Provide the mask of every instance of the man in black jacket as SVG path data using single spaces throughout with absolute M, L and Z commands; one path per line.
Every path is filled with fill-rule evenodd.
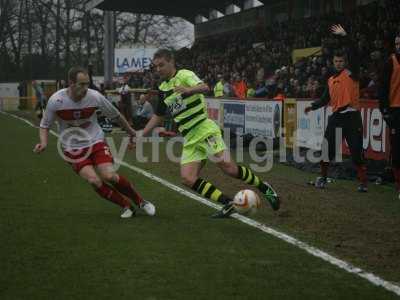
M 392 166 L 393 172 L 395 179 L 397 192 L 399 193 L 399 200 L 400 198 L 400 33 L 395 39 L 395 53 L 393 53 L 385 64 L 382 76 L 382 82 L 379 93 L 380 109 L 385 120 L 390 129 L 390 140 L 391 144 Z
M 351 156 L 357 170 L 357 175 L 360 182 L 358 189 L 359 192 L 367 192 L 367 183 L 366 168 L 363 151 L 363 130 L 359 101 L 359 72 L 360 74 L 359 59 L 353 42 L 347 38 L 347 34 L 341 25 L 334 25 L 331 29 L 333 34 L 339 36 L 343 39 L 343 43 L 347 48 L 347 54 L 341 50 L 334 53 L 333 62 L 335 69 L 335 74 L 328 79 L 328 86 L 321 98 L 305 109 L 305 113 L 328 105 L 332 108 L 333 114 L 329 117 L 327 126 L 324 137 L 328 147 L 328 161 L 320 161 L 321 171 L 321 176 L 316 179 L 315 186 L 318 188 L 324 188 L 327 183 L 327 177 L 329 164 L 336 156 L 336 141 L 337 129 L 341 129 L 343 136 L 346 140 L 350 150 Z

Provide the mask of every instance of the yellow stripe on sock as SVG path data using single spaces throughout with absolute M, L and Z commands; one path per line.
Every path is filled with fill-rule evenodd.
M 220 190 L 216 189 L 211 195 L 210 199 L 214 201 L 218 201 L 219 197 L 223 194 L 222 193 Z
M 252 170 L 248 170 L 248 175 L 245 181 L 248 185 L 251 181 L 252 181 L 253 177 L 252 175 L 254 174 L 250 171 Z
M 213 185 L 207 182 L 201 192 L 201 195 L 204 196 L 205 196 L 205 195 L 209 189 L 209 188 Z
M 242 178 L 241 178 L 245 183 L 250 184 L 254 186 L 258 187 L 260 183 L 260 181 L 259 177 L 252 172 L 249 168 L 242 166 L 240 166 L 240 167 L 242 171 Z
M 240 179 L 245 180 L 246 178 L 245 179 L 246 172 L 246 167 L 242 166 L 240 166 L 242 171 L 242 178 Z
M 254 180 L 253 185 L 257 187 L 260 185 L 260 180 L 258 176 L 256 175 L 254 175 Z

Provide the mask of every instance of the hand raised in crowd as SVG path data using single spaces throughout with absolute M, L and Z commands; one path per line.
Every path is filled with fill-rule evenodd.
M 340 24 L 336 24 L 338 25 L 332 25 L 331 28 L 331 32 L 336 35 L 345 36 L 347 35 L 347 33 L 344 29 Z

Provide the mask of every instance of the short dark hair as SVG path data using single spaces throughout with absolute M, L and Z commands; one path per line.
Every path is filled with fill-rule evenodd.
M 83 73 L 87 75 L 88 75 L 88 71 L 85 68 L 81 67 L 77 66 L 79 67 L 73 67 L 69 69 L 68 74 L 68 80 L 73 81 L 71 82 L 76 82 L 77 80 L 77 76 L 79 73 Z
M 170 50 L 166 49 L 160 49 L 154 54 L 153 59 L 165 58 L 167 61 L 171 61 L 171 60 L 175 61 L 174 53 Z
M 346 52 L 340 49 L 336 50 L 335 50 L 333 54 L 333 57 L 341 57 L 346 59 L 347 57 Z

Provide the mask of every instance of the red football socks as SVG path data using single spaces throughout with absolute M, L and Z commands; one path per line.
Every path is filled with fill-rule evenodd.
M 132 185 L 127 179 L 120 175 L 118 175 L 119 179 L 117 183 L 113 183 L 114 188 L 121 193 L 134 201 L 137 206 L 138 204 L 138 206 L 142 203 L 143 199 L 135 190 Z
M 320 162 L 321 172 L 321 176 L 325 178 L 327 178 L 329 165 L 329 162 L 320 161 L 322 162 Z
M 365 165 L 361 165 L 356 167 L 357 169 L 357 176 L 359 180 L 362 184 L 367 185 L 368 180 L 367 179 L 367 169 Z
M 111 187 L 104 183 L 103 183 L 101 187 L 100 188 L 96 188 L 95 191 L 102 197 L 124 208 L 126 207 L 130 207 L 130 201 L 124 197 Z

